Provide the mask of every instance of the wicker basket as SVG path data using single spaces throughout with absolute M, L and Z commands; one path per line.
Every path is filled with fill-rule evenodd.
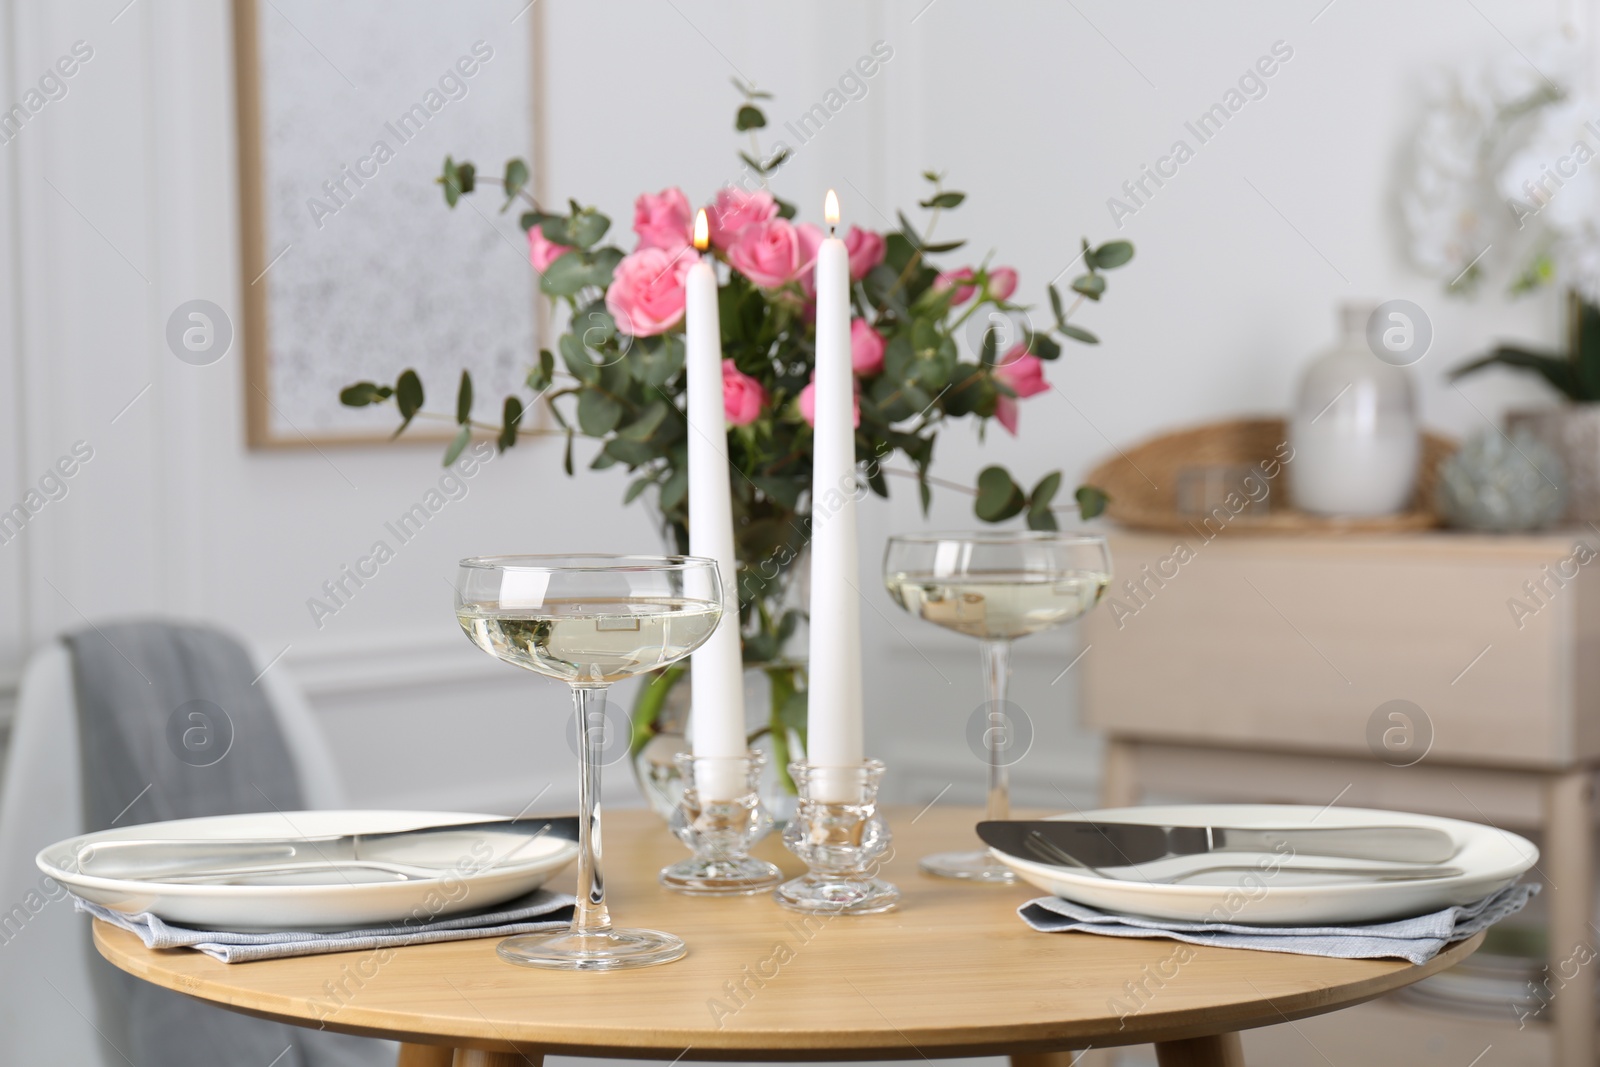
M 1240 513 L 1227 518 L 1227 528 L 1250 533 L 1284 535 L 1348 532 L 1392 533 L 1426 529 L 1440 524 L 1434 503 L 1440 465 L 1457 449 L 1456 441 L 1424 432 L 1419 475 L 1411 509 L 1398 515 L 1367 518 L 1329 518 L 1298 511 L 1291 508 L 1287 482 L 1293 475 L 1293 462 L 1281 464 L 1279 450 L 1287 441 L 1286 423 L 1280 418 L 1250 418 L 1216 423 L 1162 435 L 1107 459 L 1088 474 L 1086 481 L 1109 494 L 1108 517 L 1127 527 L 1175 532 L 1195 532 L 1207 516 L 1178 512 L 1178 474 L 1186 468 L 1267 464 L 1262 470 L 1272 472 L 1276 463 L 1276 476 L 1270 480 L 1269 510 L 1264 514 Z

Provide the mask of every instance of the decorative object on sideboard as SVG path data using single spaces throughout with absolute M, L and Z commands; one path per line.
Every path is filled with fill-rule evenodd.
M 1481 531 L 1508 532 L 1541 529 L 1560 520 L 1567 505 L 1567 480 L 1559 456 L 1526 428 L 1515 428 L 1509 436 L 1486 428 L 1469 440 L 1461 450 L 1447 460 L 1439 473 L 1438 508 L 1448 525 Z
M 1340 308 L 1341 337 L 1335 346 L 1312 361 L 1303 371 L 1290 424 L 1289 441 L 1294 454 L 1293 503 L 1300 511 L 1323 516 L 1376 517 L 1397 514 L 1405 509 L 1415 490 L 1420 441 L 1412 384 L 1404 368 L 1377 357 L 1368 340 L 1368 327 L 1378 308 L 1374 305 L 1349 301 Z
M 1270 512 L 1272 505 L 1271 493 L 1252 494 L 1261 477 L 1258 468 L 1250 464 L 1233 463 L 1182 467 L 1176 473 L 1176 508 L 1180 514 L 1190 516 L 1207 516 L 1220 506 L 1227 507 L 1231 498 L 1243 497 L 1245 502 L 1240 514 L 1260 517 Z
M 1572 292 L 1568 298 L 1568 352 L 1564 354 L 1507 344 L 1497 345 L 1489 354 L 1453 370 L 1452 379 L 1497 365 L 1536 373 L 1571 402 L 1558 407 L 1508 412 L 1505 417 L 1507 432 L 1524 431 L 1558 456 L 1566 475 L 1566 509 L 1563 517 L 1572 522 L 1600 522 L 1600 308 Z
M 1289 506 L 1286 488 L 1295 478 L 1298 458 L 1290 445 L 1286 421 L 1280 418 L 1258 417 L 1229 420 L 1167 433 L 1118 451 L 1087 474 L 1087 479 L 1109 495 L 1107 515 L 1122 526 L 1201 536 L 1209 539 L 1227 530 L 1256 534 L 1294 535 L 1339 532 L 1395 533 L 1432 528 L 1440 523 L 1434 504 L 1439 466 L 1458 447 L 1452 439 L 1426 431 L 1422 432 L 1416 484 L 1408 509 L 1398 514 L 1371 518 L 1327 517 L 1308 514 Z M 1208 467 L 1249 467 L 1237 490 L 1204 515 L 1186 514 L 1179 510 L 1178 489 L 1182 472 Z M 1269 505 L 1263 513 L 1259 500 Z

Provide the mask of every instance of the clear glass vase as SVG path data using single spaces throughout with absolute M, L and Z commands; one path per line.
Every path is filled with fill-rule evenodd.
M 803 740 L 805 673 L 803 662 L 787 660 L 774 663 L 747 664 L 744 673 L 746 732 L 750 749 L 765 756 L 758 790 L 777 827 L 782 828 L 792 818 L 796 803 L 795 786 L 787 771 L 790 762 L 805 759 Z M 632 766 L 642 795 L 664 821 L 670 821 L 682 801 L 683 789 L 678 759 L 691 751 L 688 729 L 692 699 L 692 672 L 683 664 L 656 675 L 635 700 Z

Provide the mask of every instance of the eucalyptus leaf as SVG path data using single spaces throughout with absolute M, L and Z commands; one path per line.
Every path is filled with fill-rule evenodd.
M 381 386 L 369 381 L 361 381 L 348 386 L 340 392 L 339 397 L 343 405 L 353 407 L 362 407 L 388 399 L 393 393 L 393 389 L 387 386 Z
M 421 381 L 415 371 L 408 368 L 401 373 L 396 384 L 395 398 L 403 420 L 394 436 L 398 437 L 406 428 L 424 404 L 424 393 Z
M 510 207 L 529 179 L 530 173 L 528 165 L 518 157 L 507 161 L 504 173 L 503 184 L 506 199 L 501 209 L 502 213 Z
M 594 388 L 586 388 L 579 395 L 577 414 L 579 427 L 586 436 L 603 437 L 616 427 L 623 414 L 623 407 L 616 399 Z
M 469 372 L 464 369 L 461 375 L 458 391 L 456 406 L 456 421 L 463 425 L 469 422 L 473 399 L 473 387 Z
M 1126 240 L 1114 240 L 1103 244 L 1094 249 L 1092 253 L 1093 264 L 1096 268 L 1104 270 L 1114 269 L 1128 263 L 1134 257 L 1134 246 Z
M 579 248 L 589 249 L 602 238 L 608 230 L 611 220 L 606 216 L 591 208 L 585 208 L 573 217 L 570 224 L 573 241 Z
M 1088 344 L 1098 344 L 1099 340 L 1097 336 L 1088 331 L 1069 323 L 1061 323 L 1058 327 L 1058 332 L 1071 339 Z
M 1079 506 L 1080 517 L 1086 521 L 1096 517 L 1104 512 L 1111 498 L 1102 490 L 1097 487 L 1089 485 L 1082 485 L 1076 490 L 1074 496 Z
M 964 201 L 966 194 L 961 192 L 949 191 L 936 194 L 928 200 L 919 202 L 919 206 L 928 209 L 952 209 L 957 207 Z
M 595 364 L 579 338 L 575 334 L 567 333 L 560 337 L 558 343 L 562 358 L 568 371 L 586 385 L 597 385 L 600 380 L 600 367 Z
M 1050 361 L 1057 359 L 1061 354 L 1061 347 L 1048 334 L 1029 331 L 1027 338 L 1027 349 L 1029 353 L 1043 360 Z
M 624 497 L 624 504 L 631 504 L 642 492 L 656 483 L 652 476 L 645 476 L 636 479 L 629 485 Z
M 517 396 L 506 396 L 503 407 L 502 426 L 497 442 L 500 452 L 515 446 L 519 426 L 524 414 L 524 406 Z
M 977 485 L 978 491 L 974 507 L 977 517 L 988 522 L 1002 522 L 1022 512 L 1027 502 L 1025 495 L 1009 473 L 1002 466 L 992 465 L 980 472 Z
M 469 426 L 463 425 L 452 439 L 445 452 L 442 465 L 447 468 L 456 461 L 471 439 L 471 430 Z
M 764 127 L 767 123 L 764 115 L 760 109 L 750 104 L 745 104 L 739 108 L 736 114 L 735 130 L 741 132 Z
M 1070 284 L 1073 290 L 1097 302 L 1106 289 L 1105 279 L 1098 274 L 1090 273 L 1078 277 Z
M 574 296 L 593 283 L 591 265 L 579 251 L 565 252 L 549 264 L 540 279 L 540 290 L 550 296 Z
M 659 499 L 660 508 L 664 511 L 670 511 L 675 509 L 685 501 L 688 489 L 688 474 L 686 466 L 681 466 L 674 469 L 672 473 L 662 487 Z
M 540 351 L 538 360 L 527 376 L 526 385 L 537 393 L 543 391 L 549 387 L 553 379 L 554 369 L 554 356 L 547 348 Z
M 658 451 L 645 443 L 628 439 L 618 436 L 607 440 L 601 451 L 614 461 L 624 463 L 630 468 L 636 468 L 657 459 L 659 455 Z
M 1057 325 L 1060 326 L 1065 324 L 1065 316 L 1061 296 L 1053 283 L 1047 286 L 1050 303 Z

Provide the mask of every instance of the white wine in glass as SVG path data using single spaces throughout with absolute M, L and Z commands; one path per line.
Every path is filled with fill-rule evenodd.
M 895 535 L 889 539 L 884 561 L 884 580 L 891 597 L 904 609 L 923 620 L 980 640 L 990 717 L 1004 723 L 1011 641 L 1070 623 L 1095 607 L 1111 580 L 1111 559 L 1103 536 L 1045 531 L 983 531 L 979 532 Z M 983 850 L 939 853 L 922 859 L 923 871 L 938 876 L 996 883 L 1013 883 L 1015 876 Z M 987 819 L 1009 818 L 1008 729 L 986 729 L 988 774 Z
M 517 935 L 499 943 L 499 956 L 523 965 L 572 970 L 608 970 L 671 962 L 687 951 L 681 939 L 661 931 L 613 928 L 605 902 L 601 858 L 600 747 L 603 743 L 602 719 L 607 687 L 615 681 L 663 667 L 688 655 L 711 635 L 721 617 L 722 590 L 716 562 L 696 556 L 481 556 L 460 561 L 454 606 L 459 624 L 476 646 L 508 663 L 567 683 L 574 695 L 580 761 L 578 898 L 571 927 L 563 932 Z

